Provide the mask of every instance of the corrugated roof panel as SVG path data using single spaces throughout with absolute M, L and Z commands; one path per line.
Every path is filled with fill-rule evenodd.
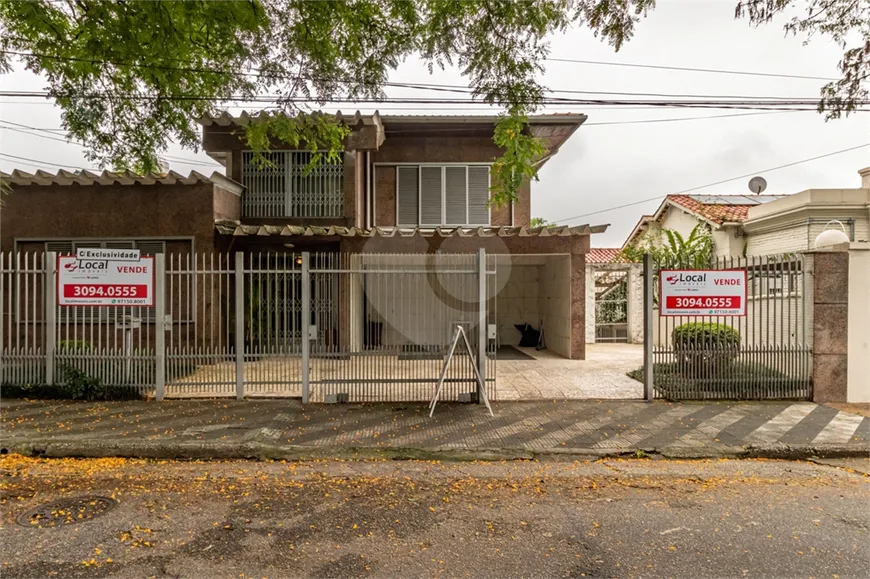
M 454 228 L 432 227 L 399 228 L 391 227 L 377 227 L 369 229 L 353 227 L 335 226 L 262 225 L 249 225 L 230 220 L 217 220 L 214 227 L 219 234 L 238 236 L 330 236 L 357 237 L 409 237 L 417 235 L 424 237 L 450 237 L 454 236 L 465 237 L 536 237 L 589 235 L 606 231 L 608 225 L 589 225 L 527 228 L 529 227 L 458 227 Z

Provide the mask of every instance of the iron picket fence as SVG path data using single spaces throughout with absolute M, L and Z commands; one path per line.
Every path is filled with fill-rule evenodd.
M 653 349 L 653 384 L 655 397 L 676 400 L 711 399 L 809 399 L 812 393 L 812 300 L 805 299 L 813 279 L 807 272 L 805 256 L 798 254 L 768 256 L 730 257 L 716 259 L 707 270 L 745 270 L 747 282 L 745 316 L 706 315 L 666 316 L 660 314 L 660 277 L 663 270 L 696 269 L 678 261 L 660 263 L 651 281 L 653 293 L 652 331 Z
M 457 325 L 462 325 L 473 341 L 474 353 L 460 352 L 450 364 L 441 400 L 473 400 L 476 385 L 472 364 L 485 376 L 489 400 L 495 400 L 496 341 L 489 330 L 495 327 L 496 257 L 478 254 L 239 253 L 229 254 L 162 254 L 155 256 L 155 308 L 60 306 L 56 305 L 56 253 L 0 254 L 0 385 L 60 385 L 75 371 L 102 384 L 161 399 L 168 397 L 299 397 L 306 401 L 427 401 L 431 396 Z

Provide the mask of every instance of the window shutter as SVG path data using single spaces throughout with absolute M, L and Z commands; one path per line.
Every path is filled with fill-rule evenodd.
M 74 252 L 73 247 L 73 243 L 70 241 L 51 241 L 45 243 L 45 250 L 48 252 L 56 252 L 60 254 L 71 254 Z
M 469 221 L 466 213 L 467 205 L 467 199 L 466 166 L 445 166 L 445 223 L 449 225 L 464 225 Z
M 140 250 L 141 255 L 148 256 L 165 253 L 165 242 L 161 241 L 136 241 L 136 248 Z
M 398 202 L 397 219 L 397 225 L 418 225 L 418 196 L 419 190 L 418 171 L 418 167 L 397 167 L 397 198 Z
M 103 248 L 112 249 L 133 249 L 136 247 L 134 241 L 108 241 L 103 244 Z
M 420 213 L 420 225 L 442 225 L 442 167 L 425 166 L 420 168 L 421 173 L 420 186 L 420 200 L 421 204 Z
M 468 220 L 469 224 L 480 225 L 489 225 L 490 220 L 489 209 L 487 205 L 489 198 L 489 167 L 485 166 L 470 166 L 468 169 Z

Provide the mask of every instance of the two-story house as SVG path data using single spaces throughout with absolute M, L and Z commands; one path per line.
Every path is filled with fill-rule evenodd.
M 79 247 L 139 248 L 143 254 L 167 253 L 167 290 L 182 297 L 167 299 L 174 343 L 187 332 L 197 336 L 220 333 L 220 347 L 231 341 L 235 318 L 227 308 L 235 290 L 229 275 L 235 255 L 242 253 L 246 269 L 245 306 L 259 321 L 246 319 L 246 335 L 256 337 L 260 348 L 299 339 L 301 328 L 300 296 L 303 292 L 297 269 L 304 251 L 316 256 L 312 272 L 337 274 L 331 282 L 312 282 L 310 322 L 318 327 L 312 339 L 337 356 L 355 356 L 371 347 L 394 348 L 400 358 L 407 349 L 438 349 L 449 339 L 451 324 L 463 318 L 463 301 L 477 301 L 478 287 L 452 281 L 449 254 L 470 265 L 483 248 L 492 277 L 487 284 L 487 339 L 498 344 L 517 344 L 522 336 L 516 326 L 543 327 L 548 351 L 566 358 L 585 358 L 585 259 L 592 233 L 605 231 L 606 226 L 530 228 L 531 188 L 527 182 L 511 206 L 490 205 L 490 165 L 501 153 L 492 140 L 496 116 L 425 116 L 335 115 L 351 130 L 338 161 L 309 165 L 311 153 L 273 143 L 264 164 L 246 147 L 241 128 L 259 117 L 243 113 L 237 116 L 225 114 L 201 119 L 203 150 L 226 167 L 224 174 L 201 175 L 70 172 L 14 171 L 1 177 L 11 188 L 0 211 L 0 250 L 15 257 L 49 251 L 68 253 Z M 529 131 L 544 141 L 550 152 L 538 162 L 541 167 L 586 120 L 583 114 L 558 114 L 530 117 Z M 403 278 L 384 274 L 425 265 L 432 255 L 441 255 L 435 276 Z M 440 323 L 431 322 L 438 307 Z M 403 283 L 416 286 L 399 291 Z

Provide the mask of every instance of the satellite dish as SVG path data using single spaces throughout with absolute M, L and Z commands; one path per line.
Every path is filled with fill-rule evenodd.
M 749 189 L 757 195 L 761 194 L 765 190 L 767 186 L 767 182 L 762 176 L 757 176 L 752 178 L 749 182 Z

